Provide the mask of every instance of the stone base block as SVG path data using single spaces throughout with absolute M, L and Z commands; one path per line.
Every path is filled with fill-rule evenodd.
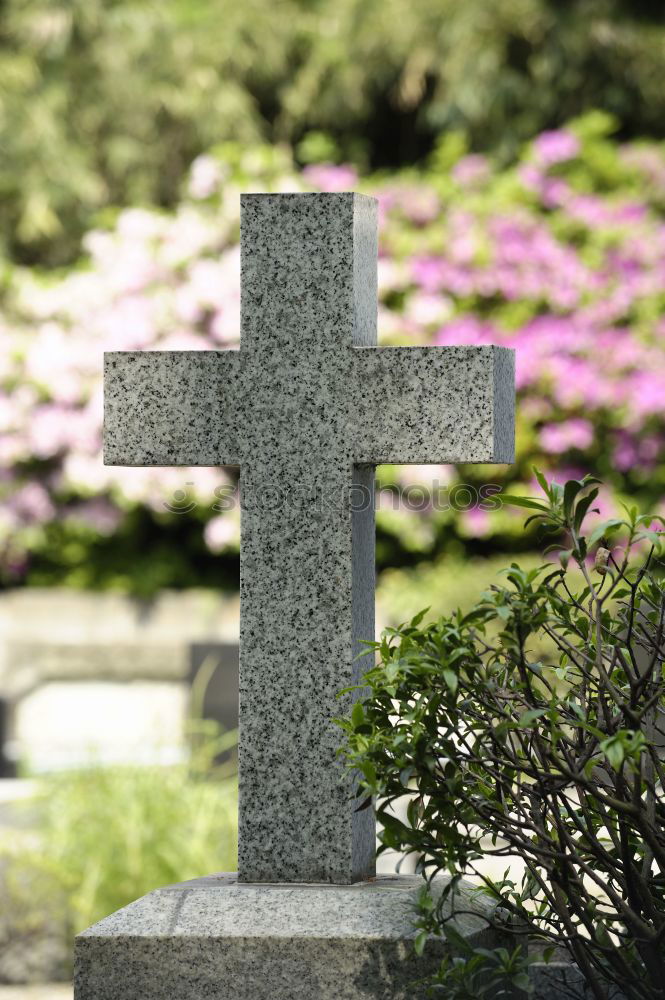
M 412 906 L 424 881 L 418 876 L 382 876 L 373 881 L 347 886 L 290 884 L 239 884 L 235 875 L 214 875 L 154 891 L 79 934 L 75 950 L 75 1000 L 365 1000 L 413 1000 L 424 996 L 424 991 L 413 983 L 437 967 L 446 947 L 438 938 L 429 941 L 422 959 L 413 958 Z M 455 927 L 471 944 L 492 947 L 500 943 L 498 934 L 487 927 L 490 905 L 469 897 L 468 913 L 455 919 Z

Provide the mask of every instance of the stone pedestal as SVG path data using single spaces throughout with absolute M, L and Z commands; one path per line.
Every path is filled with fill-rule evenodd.
M 413 949 L 413 904 L 424 881 L 418 876 L 383 876 L 371 881 L 346 886 L 291 884 L 238 884 L 236 876 L 222 873 L 154 891 L 84 931 L 76 940 L 75 1000 L 333 1000 L 415 1000 L 426 995 L 414 982 L 436 968 L 447 948 L 438 938 L 428 942 L 423 958 L 415 960 Z M 487 927 L 492 905 L 469 897 L 468 913 L 456 919 L 455 929 L 474 945 L 497 946 L 500 935 Z

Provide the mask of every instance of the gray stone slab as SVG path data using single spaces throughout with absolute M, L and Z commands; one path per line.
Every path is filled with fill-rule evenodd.
M 91 763 L 112 763 L 153 760 L 180 759 L 187 752 L 186 712 L 193 677 L 205 658 L 217 665 L 204 699 L 204 717 L 218 720 L 229 730 L 237 727 L 239 597 L 200 590 L 162 592 L 150 601 L 114 593 L 89 593 L 69 589 L 24 588 L 0 593 L 0 775 L 14 773 L 20 761 L 36 773 Z
M 239 602 L 235 595 L 215 594 L 207 590 L 163 591 L 153 599 L 146 600 L 112 592 L 96 593 L 64 588 L 21 588 L 0 593 L 0 696 L 15 701 L 48 680 L 98 680 L 102 678 L 124 680 L 143 678 L 187 680 L 190 672 L 191 646 L 196 643 L 237 643 Z
M 595 995 L 591 987 L 587 986 L 579 968 L 569 961 L 563 960 L 556 960 L 549 963 L 537 962 L 530 967 L 530 976 L 534 990 L 529 1000 L 594 1000 Z M 625 994 L 614 986 L 607 986 L 607 1000 L 627 1000 Z
M 533 986 L 533 995 L 532 1000 L 591 1000 L 592 996 L 591 992 L 586 989 L 583 976 L 577 967 L 568 962 L 562 961 L 553 961 L 549 963 L 534 963 L 530 970 L 530 976 Z M 617 996 L 613 1000 L 620 1000 Z
M 363 668 L 356 658 L 364 640 L 374 638 L 374 545 L 373 466 L 380 462 L 511 461 L 513 392 L 512 352 L 493 347 L 376 349 L 376 201 L 353 194 L 249 195 L 242 198 L 241 352 L 110 353 L 105 359 L 105 461 L 114 465 L 240 464 L 242 498 L 241 591 L 239 875 L 245 881 L 353 882 L 374 872 L 374 823 L 371 809 L 358 814 L 336 755 L 342 736 L 331 720 L 349 710 L 352 697 L 338 700 L 339 690 L 357 683 Z
M 238 884 L 235 877 L 221 874 L 153 892 L 83 932 L 76 940 L 75 1000 L 301 1000 L 414 1000 L 425 995 L 413 982 L 437 968 L 446 948 L 437 938 L 429 940 L 422 963 L 415 960 L 413 950 L 412 906 L 423 881 L 419 876 L 392 876 L 350 886 Z M 468 899 L 469 913 L 456 919 L 455 927 L 471 944 L 491 947 L 502 942 L 496 932 L 488 929 L 489 903 Z

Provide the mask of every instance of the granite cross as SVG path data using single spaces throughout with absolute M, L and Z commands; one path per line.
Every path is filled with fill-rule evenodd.
M 374 635 L 374 467 L 380 463 L 510 462 L 513 454 L 513 352 L 498 347 L 376 348 L 377 211 L 375 199 L 350 193 L 243 195 L 241 226 L 241 346 L 239 351 L 108 353 L 105 359 L 105 463 L 115 465 L 239 465 L 241 494 L 241 578 L 239 804 L 239 879 L 248 882 L 353 882 L 373 875 L 375 843 L 372 809 L 358 812 L 336 754 L 342 735 L 331 720 L 348 706 L 337 693 L 358 681 L 362 667 L 356 655 Z

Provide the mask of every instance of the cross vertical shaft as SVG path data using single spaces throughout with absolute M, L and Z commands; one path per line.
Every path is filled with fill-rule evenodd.
M 354 465 L 348 428 L 352 402 L 347 369 L 353 346 L 372 346 L 376 341 L 376 205 L 371 199 L 348 195 L 335 198 L 255 196 L 243 199 L 241 263 L 241 346 L 263 373 L 264 401 L 253 398 L 241 467 L 242 510 L 239 801 L 239 879 L 249 881 L 307 881 L 350 882 L 374 874 L 374 821 L 371 809 L 356 814 L 349 784 L 336 757 L 341 733 L 331 720 L 345 709 L 338 691 L 358 681 L 362 667 L 354 658 L 362 648 L 360 640 L 374 638 L 374 558 L 373 467 Z

